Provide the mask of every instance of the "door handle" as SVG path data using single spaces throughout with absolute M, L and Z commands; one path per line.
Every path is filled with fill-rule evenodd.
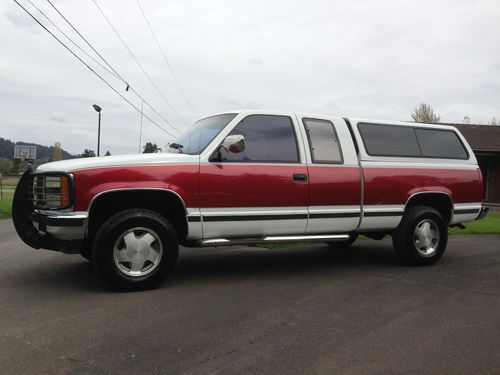
M 293 177 L 294 181 L 307 181 L 307 174 L 293 174 Z

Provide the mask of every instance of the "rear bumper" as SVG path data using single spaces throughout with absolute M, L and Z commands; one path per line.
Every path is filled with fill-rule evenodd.
M 479 220 L 485 217 L 489 211 L 489 207 L 483 206 L 482 206 L 480 211 L 479 214 L 475 220 Z
M 35 210 L 28 199 L 30 172 L 25 172 L 18 183 L 14 196 L 12 208 L 12 213 L 14 225 L 17 232 L 21 239 L 29 246 L 40 250 L 40 248 L 68 253 L 77 253 L 81 252 L 84 240 L 87 220 L 87 212 L 53 211 Z

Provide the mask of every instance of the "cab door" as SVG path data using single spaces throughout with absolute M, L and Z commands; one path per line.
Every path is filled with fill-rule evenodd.
M 203 231 L 203 238 L 234 237 L 255 237 L 268 235 L 301 234 L 305 232 L 307 220 L 308 188 L 307 166 L 302 158 L 297 137 L 297 122 L 289 115 L 263 115 L 259 114 L 245 116 L 228 135 L 242 135 L 245 140 L 245 150 L 237 153 L 222 150 L 218 161 L 202 161 L 200 165 L 200 209 Z
M 318 118 L 298 116 L 307 142 L 306 148 L 309 152 L 307 154 L 309 185 L 308 215 L 307 234 L 336 233 L 343 233 L 353 231 L 358 227 L 361 211 L 361 176 L 356 153 L 353 142 L 345 121 L 340 118 Z

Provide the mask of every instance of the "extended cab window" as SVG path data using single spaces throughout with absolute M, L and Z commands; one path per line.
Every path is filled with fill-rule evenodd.
M 245 151 L 238 153 L 234 153 L 221 151 L 222 161 L 252 162 L 282 162 L 286 163 L 299 162 L 297 142 L 292 122 L 290 118 L 286 116 L 264 115 L 250 115 L 245 118 L 231 131 L 230 135 L 242 135 L 245 139 Z
M 311 119 L 302 119 L 308 136 L 312 159 L 313 163 L 341 163 L 343 162 L 340 144 L 333 123 L 327 120 Z
M 455 132 L 447 130 L 435 129 L 430 129 L 416 128 L 415 131 L 419 142 L 423 157 L 444 158 L 468 159 L 469 155 Z
M 413 128 L 409 126 L 398 126 L 364 123 L 359 123 L 358 128 L 362 137 L 367 153 L 372 156 L 389 156 L 412 157 L 420 157 L 421 155 L 417 139 L 414 132 Z

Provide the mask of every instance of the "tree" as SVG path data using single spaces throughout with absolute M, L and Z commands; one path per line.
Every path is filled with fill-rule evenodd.
M 152 153 L 159 152 L 163 151 L 158 147 L 156 143 L 147 142 L 143 148 L 143 153 Z
M 8 174 L 12 173 L 14 167 L 14 163 L 11 160 L 0 158 L 0 174 Z
M 111 156 L 111 154 L 109 150 L 105 153 L 105 156 Z
M 434 113 L 433 109 L 428 105 L 424 103 L 422 103 L 419 107 L 415 109 L 414 113 L 411 114 L 412 119 L 416 122 L 421 123 L 439 123 L 440 121 L 440 116 Z
M 490 120 L 489 125 L 497 125 L 498 123 L 495 117 L 493 117 L 491 121 Z
M 52 159 L 55 161 L 62 160 L 62 151 L 61 147 L 60 142 L 55 142 L 54 146 L 53 157 Z
M 84 151 L 82 155 L 80 156 L 83 157 L 94 157 L 96 156 L 94 151 L 89 149 L 84 149 Z

